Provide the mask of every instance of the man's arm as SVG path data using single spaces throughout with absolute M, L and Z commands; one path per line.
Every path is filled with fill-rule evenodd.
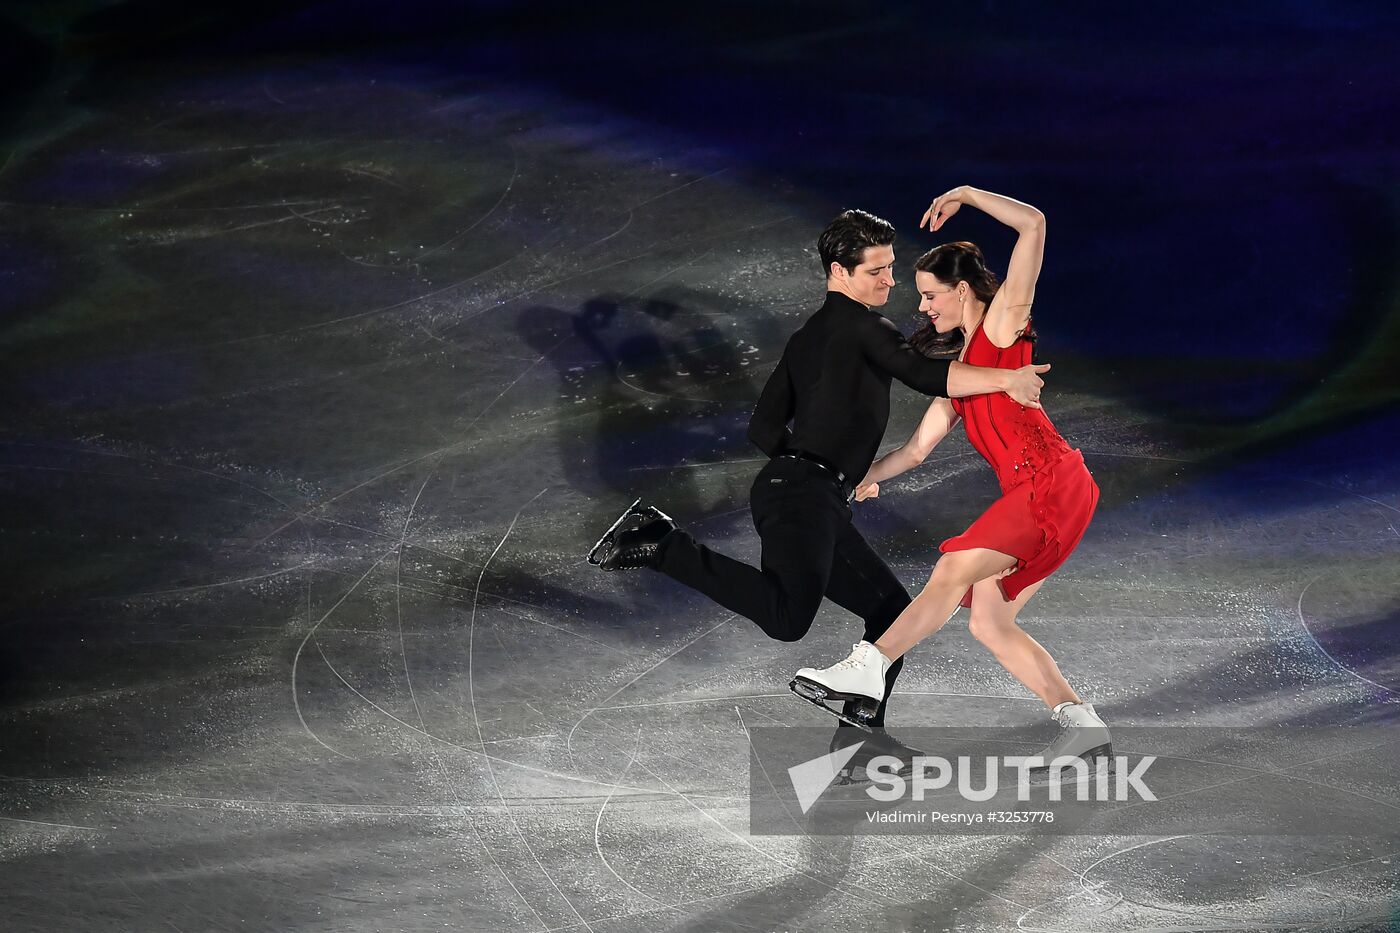
M 971 366 L 962 362 L 930 359 L 914 348 L 892 323 L 882 317 L 875 317 L 864 330 L 866 353 L 874 365 L 909 387 L 926 395 L 956 397 L 1005 392 L 1014 400 L 1029 408 L 1041 408 L 1038 399 L 1043 382 L 1036 373 L 1049 370 L 1049 364 L 1028 366 L 1015 370 Z
M 930 359 L 914 348 L 892 323 L 881 316 L 872 315 L 860 330 L 866 356 L 875 367 L 916 391 L 932 396 L 948 396 L 950 361 Z
M 1047 371 L 1051 368 L 1050 364 L 1032 364 L 1012 370 L 972 366 L 961 362 L 953 362 L 949 368 L 947 396 L 960 398 L 975 395 L 1004 392 L 1023 407 L 1038 409 L 1042 407 L 1039 400 L 1044 383 L 1039 374 Z
M 770 376 L 761 393 L 750 420 L 748 432 L 749 439 L 771 459 L 787 447 L 791 433 L 787 425 L 795 411 L 795 399 L 785 353 Z

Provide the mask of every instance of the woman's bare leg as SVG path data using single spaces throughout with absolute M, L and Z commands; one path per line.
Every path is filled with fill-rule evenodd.
M 1022 591 L 1014 601 L 1006 602 L 995 579 L 986 579 L 975 584 L 969 627 L 974 637 L 990 650 L 1003 667 L 1051 708 L 1063 702 L 1080 702 L 1078 696 L 1063 676 L 1053 658 L 1046 649 L 1020 628 L 1016 621 L 1019 612 L 1045 581 L 1040 581 Z
M 874 645 L 890 661 L 898 659 L 920 641 L 940 629 L 957 608 L 968 589 L 978 581 L 997 575 L 1016 565 L 1015 557 L 990 549 L 977 548 L 944 553 L 935 565 L 927 585 Z

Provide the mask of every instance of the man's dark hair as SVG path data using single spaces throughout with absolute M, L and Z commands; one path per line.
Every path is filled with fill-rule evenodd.
M 850 273 L 861 263 L 864 252 L 868 247 L 889 245 L 894 242 L 896 234 L 893 225 L 879 217 L 859 209 L 850 209 L 842 212 L 827 226 L 818 239 L 818 249 L 824 275 L 830 275 L 830 264 L 836 261 Z

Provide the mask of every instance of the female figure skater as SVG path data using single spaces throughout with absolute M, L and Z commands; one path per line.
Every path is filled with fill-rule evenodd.
M 1081 701 L 1046 650 L 1015 623 L 1019 612 L 1077 545 L 1091 519 L 1100 493 L 1079 452 L 1067 444 L 1042 410 L 1023 407 L 1001 392 L 958 399 L 936 398 L 905 445 L 874 462 L 857 491 L 858 500 L 878 495 L 878 483 L 917 466 L 961 418 L 971 442 L 997 474 L 1003 494 L 965 533 L 943 542 L 928 584 L 876 643 L 859 642 L 849 657 L 829 668 L 798 670 L 792 688 L 805 696 L 856 701 L 857 716 L 884 700 L 884 671 L 916 644 L 942 627 L 960 604 L 970 608 L 970 631 L 1014 677 L 1045 702 L 1063 728 L 1058 739 L 1042 753 L 1047 763 L 1061 755 L 1091 758 L 1110 753 L 1108 730 L 1091 705 Z M 1046 218 L 1038 209 L 1006 197 L 964 186 L 943 194 L 934 201 L 919 223 L 936 232 L 964 204 L 977 208 L 1019 232 L 1003 284 L 987 269 L 980 248 L 968 242 L 944 243 L 916 262 L 916 284 L 929 325 L 910 341 L 923 350 L 939 336 L 960 329 L 964 340 L 960 360 L 978 366 L 1014 368 L 1030 363 L 1034 338 L 1029 314 L 1043 257 Z

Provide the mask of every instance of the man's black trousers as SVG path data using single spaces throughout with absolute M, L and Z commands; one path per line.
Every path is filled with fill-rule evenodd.
M 821 466 L 801 459 L 775 458 L 760 471 L 750 491 L 752 518 L 762 543 L 761 570 L 713 551 L 682 531 L 673 532 L 664 543 L 657 569 L 727 608 L 754 621 L 771 638 L 786 641 L 798 641 L 808 632 L 824 596 L 863 619 L 865 640 L 875 642 L 911 601 L 907 591 L 851 523 L 851 509 L 833 475 Z M 891 665 L 886 677 L 886 699 L 902 666 L 902 659 Z M 873 724 L 882 726 L 886 703 L 882 703 Z

